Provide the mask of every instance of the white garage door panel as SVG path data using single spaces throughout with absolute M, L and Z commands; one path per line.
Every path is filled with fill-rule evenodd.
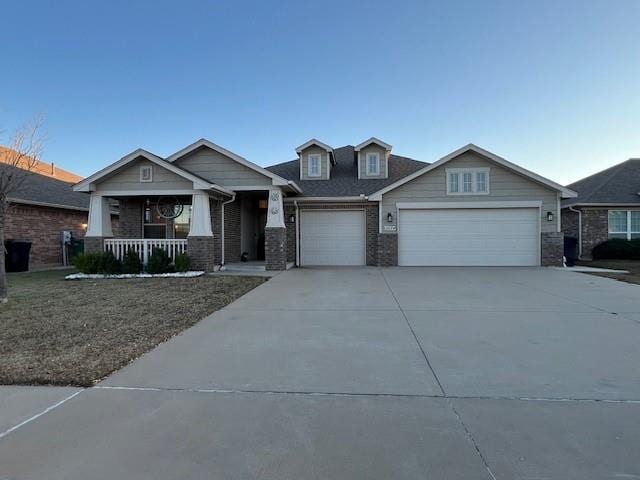
M 539 264 L 538 255 L 539 229 L 538 208 L 506 208 L 504 209 L 457 209 L 401 210 L 399 226 L 399 265 L 410 266 L 526 266 Z
M 329 210 L 307 211 L 302 210 L 301 215 L 300 235 L 301 239 L 300 252 L 302 265 L 323 265 L 327 266 L 344 265 L 365 265 L 365 226 L 364 213 L 360 211 L 337 211 Z

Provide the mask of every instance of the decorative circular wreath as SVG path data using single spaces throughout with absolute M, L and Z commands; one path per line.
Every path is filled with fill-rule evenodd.
M 157 213 L 161 218 L 168 219 L 174 219 L 181 215 L 184 209 L 184 205 L 179 201 L 177 197 L 160 197 L 156 204 L 156 209 Z

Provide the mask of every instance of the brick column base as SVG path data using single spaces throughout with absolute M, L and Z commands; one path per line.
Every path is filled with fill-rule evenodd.
M 213 272 L 215 267 L 214 246 L 215 242 L 214 237 L 207 237 L 209 236 L 199 237 L 193 236 L 187 238 L 187 252 L 191 260 L 191 268 L 194 270 L 202 270 L 206 272 Z
M 377 239 L 378 243 L 377 266 L 398 266 L 398 241 L 397 234 L 385 234 L 379 233 Z
M 541 235 L 541 265 L 546 266 L 563 266 L 564 244 L 564 232 L 543 232 Z
M 104 251 L 104 237 L 88 237 L 84 236 L 84 253 L 100 253 Z
M 266 270 L 286 270 L 287 260 L 287 247 L 286 228 L 279 227 L 275 228 L 265 228 L 265 250 Z

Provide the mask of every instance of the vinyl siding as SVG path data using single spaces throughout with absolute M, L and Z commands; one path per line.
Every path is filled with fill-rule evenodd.
M 395 225 L 397 220 L 396 203 L 403 202 L 446 202 L 495 201 L 542 201 L 541 216 L 541 232 L 556 232 L 558 228 L 558 221 L 560 213 L 558 209 L 558 192 L 519 175 L 503 167 L 499 166 L 472 152 L 467 152 L 441 166 L 383 195 L 382 204 L 382 211 L 383 225 Z M 480 168 L 490 167 L 489 187 L 491 193 L 483 195 L 470 195 L 448 196 L 446 192 L 446 168 Z M 548 222 L 545 214 L 549 211 L 554 212 L 554 221 Z M 389 212 L 393 214 L 394 220 L 391 224 L 386 219 Z
M 329 154 L 324 150 L 316 146 L 312 146 L 300 152 L 301 166 L 301 180 L 325 180 L 329 179 Z M 321 177 L 308 177 L 308 156 L 311 154 L 321 154 Z
M 270 178 L 250 168 L 245 166 L 222 154 L 209 148 L 203 147 L 181 158 L 175 162 L 176 165 L 200 177 L 222 186 L 267 186 L 273 184 Z
M 387 153 L 383 148 L 376 144 L 372 144 L 360 150 L 359 157 L 359 174 L 361 179 L 372 179 L 387 178 L 388 176 L 387 171 L 388 157 Z M 367 153 L 374 153 L 374 152 L 379 154 L 380 162 L 380 175 L 367 175 L 366 164 Z
M 101 182 L 97 184 L 98 191 L 119 191 L 138 190 L 142 191 L 149 190 L 176 190 L 193 189 L 193 182 L 182 177 L 168 170 L 143 158 L 134 161 L 130 164 Z M 140 167 L 151 165 L 153 169 L 152 178 L 153 182 L 140 182 Z

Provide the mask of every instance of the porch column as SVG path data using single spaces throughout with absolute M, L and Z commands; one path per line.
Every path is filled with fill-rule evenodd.
M 265 228 L 265 257 L 267 270 L 285 270 L 287 262 L 287 253 L 286 230 L 284 219 L 284 212 L 282 196 L 280 189 L 273 189 L 269 191 L 267 221 Z
M 187 252 L 191 259 L 192 270 L 203 270 L 207 272 L 213 272 L 215 267 L 214 256 L 214 241 L 210 208 L 210 199 L 207 193 L 203 191 L 198 191 L 193 193 L 192 198 L 192 206 L 190 230 L 187 239 Z
M 103 251 L 103 242 L 104 238 L 113 237 L 111 218 L 110 205 L 108 199 L 97 193 L 92 193 L 90 197 L 88 220 L 87 230 L 85 234 L 85 252 L 99 252 Z

